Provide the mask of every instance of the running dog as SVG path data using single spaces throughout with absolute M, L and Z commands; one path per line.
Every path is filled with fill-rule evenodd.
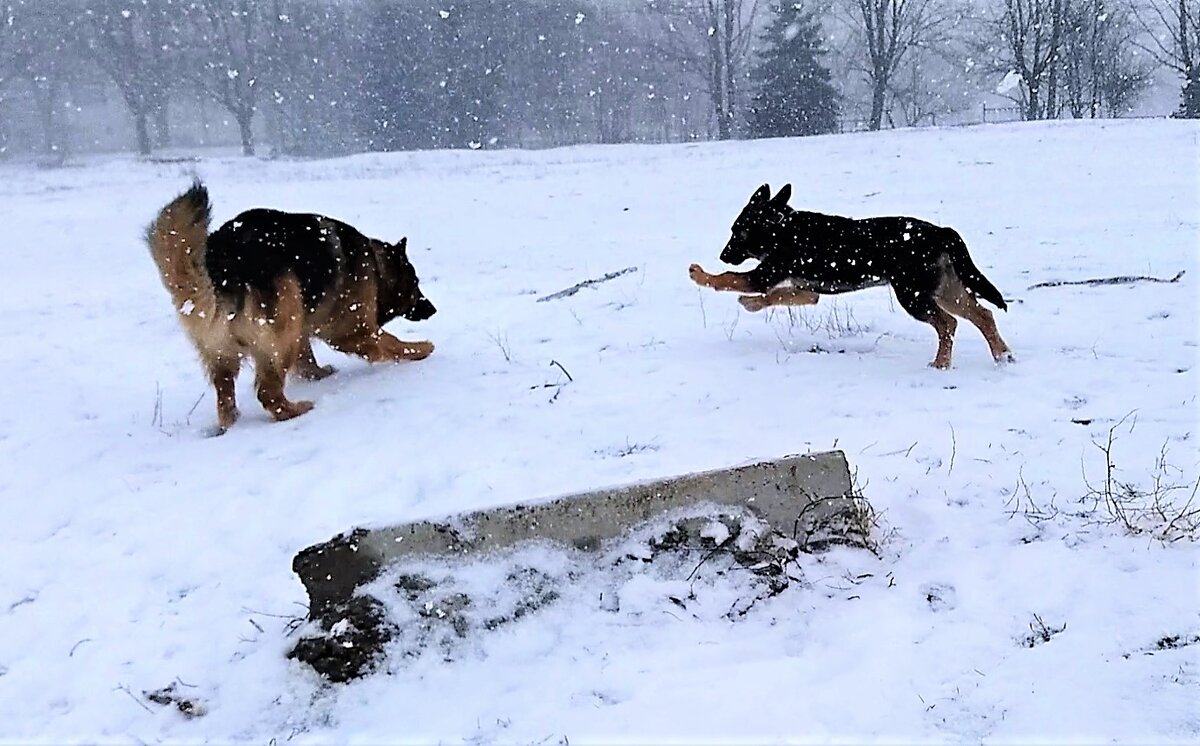
M 334 373 L 333 367 L 317 365 L 309 339 L 316 335 L 335 349 L 363 357 L 372 362 L 425 359 L 434 349 L 429 341 L 403 342 L 381 328 L 398 315 L 416 322 L 431 317 L 437 310 L 419 289 L 417 274 L 406 256 L 406 238 L 395 244 L 369 238 L 347 224 L 324 216 L 256 208 L 243 212 L 210 234 L 211 205 L 207 189 L 198 181 L 162 209 L 145 233 L 150 252 L 185 330 L 197 350 L 217 395 L 218 434 L 225 432 L 238 418 L 234 384 L 244 357 L 254 360 L 257 398 L 273 419 L 281 422 L 312 410 L 312 401 L 291 401 L 284 394 L 284 381 L 289 371 L 314 381 Z
M 817 303 L 821 294 L 837 294 L 882 285 L 890 285 L 903 309 L 917 320 L 930 324 L 938 335 L 938 348 L 931 367 L 949 369 L 958 316 L 967 319 L 981 331 L 997 364 L 1013 361 L 1011 350 L 999 334 L 992 312 L 978 303 L 977 296 L 1006 311 L 1008 307 L 1001 293 L 976 267 L 962 238 L 955 230 L 910 217 L 881 217 L 856 219 L 790 209 L 791 184 L 787 184 L 773 198 L 766 183 L 756 190 L 732 226 L 732 236 L 719 257 L 724 264 L 739 265 L 751 258 L 760 262 L 752 271 L 708 274 L 697 263 L 690 266 L 689 275 L 696 284 L 714 289 L 746 293 L 738 301 L 752 313 L 774 305 L 809 305 Z

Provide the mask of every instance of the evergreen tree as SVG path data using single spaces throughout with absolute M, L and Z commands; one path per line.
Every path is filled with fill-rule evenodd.
M 750 74 L 756 90 L 751 109 L 750 128 L 753 137 L 772 137 L 822 134 L 836 131 L 838 123 L 838 95 L 831 83 L 831 74 L 819 59 L 826 53 L 821 38 L 821 26 L 815 15 L 793 0 L 782 0 L 772 7 L 773 19 L 763 38 L 765 50 Z

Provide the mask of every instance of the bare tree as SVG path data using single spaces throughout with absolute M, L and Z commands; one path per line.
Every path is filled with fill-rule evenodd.
M 655 44 L 671 59 L 677 61 L 684 72 L 700 75 L 703 89 L 711 101 L 718 139 L 729 139 L 734 135 L 741 103 L 739 96 L 740 83 L 747 79 L 749 50 L 754 40 L 754 24 L 759 8 L 759 0 L 647 0 L 646 11 L 661 20 Z
M 947 39 L 947 29 L 954 23 L 957 13 L 941 0 L 849 0 L 849 20 L 861 35 L 866 64 L 863 68 L 871 87 L 871 107 L 868 123 L 869 130 L 878 130 L 882 126 L 888 93 L 895 75 L 908 55 L 919 49 L 928 49 L 944 44 Z
M 1021 107 L 1023 120 L 1035 120 L 1057 116 L 1057 91 L 1063 41 L 1070 0 L 1003 0 L 1003 6 L 998 19 L 993 22 L 1004 45 L 1004 65 L 1019 76 L 1020 96 L 1013 98 Z
M 166 111 L 171 83 L 169 35 L 167 29 L 170 20 L 168 14 L 174 7 L 171 0 L 160 0 L 153 4 L 128 0 L 90 0 L 86 11 L 89 27 L 87 37 L 93 60 L 112 80 L 121 94 L 133 118 L 138 150 L 141 155 L 150 155 L 153 145 L 150 132 L 150 121 L 153 116 L 158 134 L 158 144 L 165 145 L 168 140 Z
M 353 20 L 363 22 L 363 18 L 354 18 L 346 5 L 327 0 L 259 0 L 271 10 L 263 20 L 260 45 L 261 63 L 269 104 L 266 110 L 273 145 L 276 152 L 298 155 L 325 155 L 345 153 L 354 145 L 354 98 L 361 74 L 356 70 L 364 43 L 354 33 Z
M 262 4 L 251 0 L 194 0 L 186 7 L 195 31 L 189 56 L 196 63 L 195 79 L 206 92 L 232 114 L 238 126 L 244 155 L 255 155 L 255 144 L 252 124 L 256 113 L 261 69 L 260 40 L 258 36 Z
M 1067 108 L 1073 117 L 1097 117 L 1101 112 L 1116 115 L 1127 109 L 1140 91 L 1149 83 L 1149 70 L 1138 62 L 1134 54 L 1136 29 L 1128 9 L 1108 0 L 1078 0 L 1068 13 L 1061 55 L 1063 74 L 1063 91 Z
M 1139 45 L 1160 63 L 1182 76 L 1184 80 L 1183 100 L 1180 109 L 1180 115 L 1190 117 L 1200 117 L 1200 0 L 1147 0 L 1145 9 L 1135 11 L 1149 38 L 1149 42 Z
M 59 162 L 66 158 L 69 148 L 70 128 L 68 118 L 68 94 L 70 85 L 79 74 L 81 61 L 77 51 L 85 44 L 81 4 L 75 0 L 61 0 L 43 3 L 28 1 L 16 4 L 22 7 L 27 22 L 23 35 L 23 64 L 16 74 L 29 80 L 38 116 L 44 154 Z
M 953 54 L 921 48 L 908 55 L 894 75 L 889 85 L 889 93 L 892 104 L 887 108 L 889 121 L 897 110 L 905 126 L 937 125 L 939 120 L 968 107 L 972 101 L 968 97 L 968 87 L 963 81 L 962 71 L 966 65 Z
M 30 35 L 32 13 L 25 2 L 0 3 L 0 60 L 0 85 L 4 84 L 26 69 L 34 53 L 34 46 L 31 42 Z

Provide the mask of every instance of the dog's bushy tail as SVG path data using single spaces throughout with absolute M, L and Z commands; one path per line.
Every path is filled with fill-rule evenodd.
M 190 188 L 165 206 L 146 230 L 146 238 L 150 252 L 158 268 L 163 284 L 171 295 L 176 311 L 183 316 L 193 319 L 214 319 L 216 312 L 216 299 L 211 281 L 205 267 L 205 252 L 211 216 L 211 205 L 206 187 L 197 179 Z
M 965 242 L 957 232 L 952 229 L 946 228 L 947 234 L 948 252 L 952 265 L 962 281 L 965 287 L 1003 311 L 1008 309 L 1002 294 L 982 273 L 974 263 L 970 256 Z

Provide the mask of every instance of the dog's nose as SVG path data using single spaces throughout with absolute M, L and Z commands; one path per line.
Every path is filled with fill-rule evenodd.
M 429 318 L 437 312 L 436 308 L 427 298 L 421 297 L 418 301 L 414 309 L 413 320 L 418 321 L 425 320 Z

